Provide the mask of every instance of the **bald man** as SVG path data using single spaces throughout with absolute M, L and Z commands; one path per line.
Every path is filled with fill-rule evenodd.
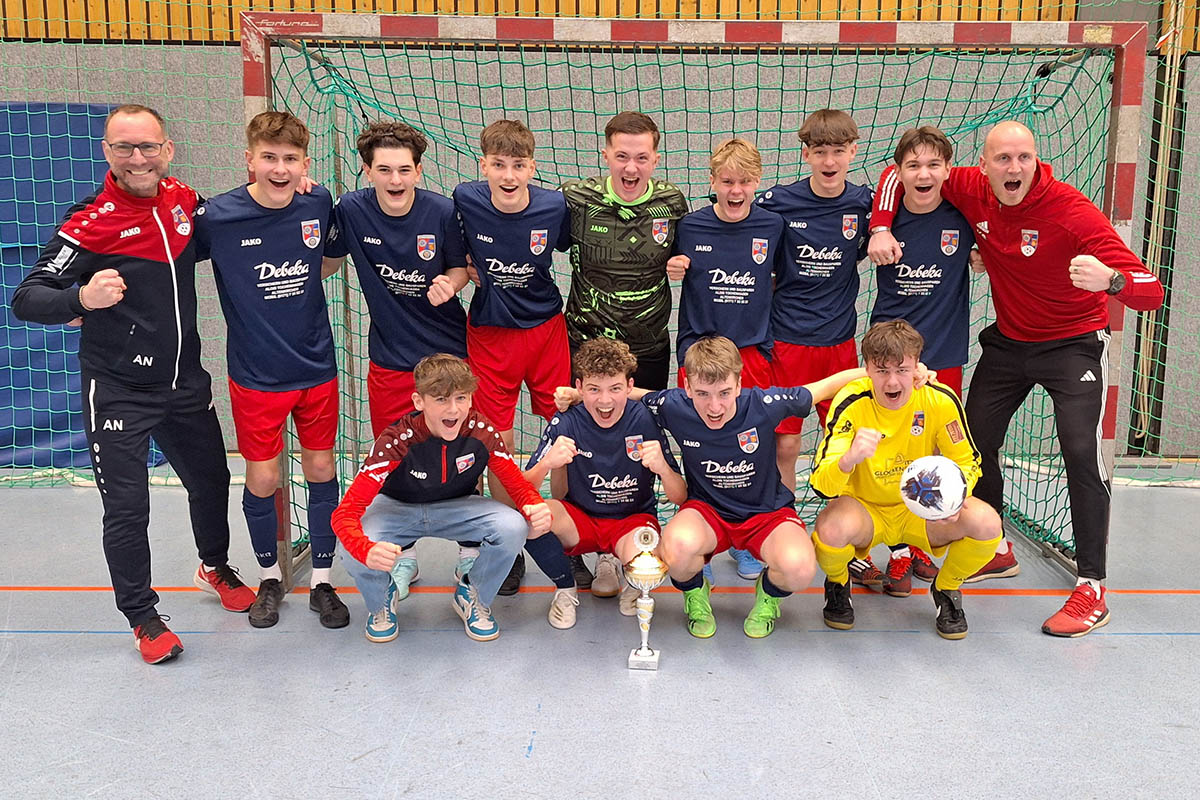
M 989 275 L 997 321 L 979 334 L 982 353 L 971 380 L 966 409 L 970 428 L 983 459 L 983 474 L 973 493 L 1001 512 L 1004 484 L 998 456 L 1011 418 L 1035 385 L 1041 385 L 1053 400 L 1057 433 L 1066 468 L 1079 580 L 1065 606 L 1043 623 L 1043 633 L 1078 638 L 1109 622 L 1104 581 L 1110 504 L 1110 481 L 1100 449 L 1109 356 L 1108 297 L 1136 310 L 1153 310 L 1163 303 L 1163 287 L 1122 240 L 1103 213 L 1078 190 L 1055 179 L 1051 167 L 1038 159 L 1033 132 L 1016 120 L 997 123 L 987 135 L 978 167 L 954 167 L 943 187 L 943 194 L 970 222 Z M 878 264 L 895 263 L 902 251 L 889 230 L 904 190 L 891 167 L 881 177 L 873 211 L 868 255 Z M 969 580 L 1013 576 L 1020 569 L 1006 540 L 993 559 Z

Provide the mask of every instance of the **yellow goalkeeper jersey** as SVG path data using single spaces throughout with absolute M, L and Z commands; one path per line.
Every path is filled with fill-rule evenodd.
M 826 498 L 849 495 L 865 503 L 883 506 L 901 504 L 900 483 L 902 474 L 907 465 L 919 457 L 939 453 L 957 462 L 966 477 L 969 495 L 981 473 L 980 456 L 968 430 L 962 405 L 952 390 L 940 384 L 930 383 L 913 392 L 907 404 L 899 410 L 886 409 L 875 401 L 870 378 L 861 378 L 846 385 L 833 399 L 822 440 L 818 450 L 810 482 L 815 492 Z M 843 472 L 838 464 L 840 457 L 848 451 L 858 428 L 873 428 L 883 434 L 875 454 L 854 467 L 850 474 Z

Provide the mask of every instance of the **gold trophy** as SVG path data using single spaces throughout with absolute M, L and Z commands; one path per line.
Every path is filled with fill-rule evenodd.
M 631 651 L 628 661 L 628 669 L 657 670 L 660 652 L 649 647 L 648 638 L 654 606 L 654 600 L 649 593 L 665 581 L 668 566 L 652 552 L 658 545 L 660 539 L 659 532 L 647 525 L 633 530 L 634 541 L 641 552 L 623 567 L 627 583 L 642 592 L 636 601 L 637 618 L 641 634 L 641 646 Z

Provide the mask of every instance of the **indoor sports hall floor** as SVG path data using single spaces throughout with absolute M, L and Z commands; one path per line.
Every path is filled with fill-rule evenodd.
M 787 600 L 778 630 L 766 641 L 747 640 L 739 625 L 752 597 L 725 555 L 717 558 L 717 636 L 700 642 L 684 632 L 680 595 L 660 593 L 651 639 L 664 652 L 658 673 L 629 672 L 624 661 L 638 639 L 635 621 L 618 616 L 615 601 L 583 596 L 577 628 L 561 633 L 546 624 L 546 581 L 532 574 L 520 596 L 499 599 L 493 609 L 504 634 L 491 644 L 470 641 L 449 604 L 454 547 L 442 541 L 419 544 L 423 580 L 401 608 L 401 637 L 383 646 L 364 640 L 362 602 L 350 593 L 351 627 L 336 632 L 320 628 L 302 593 L 290 596 L 278 627 L 257 631 L 191 586 L 195 564 L 182 489 L 153 490 L 154 579 L 187 652 L 168 665 L 144 665 L 113 602 L 99 542 L 100 501 L 94 489 L 0 489 L 4 555 L 0 562 L 0 716 L 4 746 L 0 798 L 310 797 L 365 798 L 828 798 L 1183 798 L 1199 790 L 1200 706 L 1194 682 L 1200 658 L 1199 490 L 1117 487 L 1110 556 L 1111 625 L 1081 640 L 1052 639 L 1039 633 L 1040 621 L 1059 606 L 1071 583 L 1062 570 L 1021 542 L 1022 575 L 969 588 L 965 607 L 972 630 L 964 641 L 942 641 L 932 630 L 932 604 L 923 590 L 906 599 L 856 593 L 857 629 L 847 633 L 823 626 L 817 589 Z M 233 517 L 233 561 L 256 586 L 256 573 L 241 519 Z

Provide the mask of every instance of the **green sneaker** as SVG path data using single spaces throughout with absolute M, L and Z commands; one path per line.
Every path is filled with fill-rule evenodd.
M 716 623 L 709 598 L 711 590 L 711 585 L 706 579 L 701 588 L 684 591 L 684 608 L 688 618 L 688 630 L 695 637 L 704 639 L 712 637 L 716 630 Z
M 780 598 L 770 596 L 763 590 L 761 573 L 756 582 L 755 593 L 755 603 L 744 622 L 743 628 L 746 635 L 751 638 L 765 638 L 773 632 L 774 622 L 780 615 Z

